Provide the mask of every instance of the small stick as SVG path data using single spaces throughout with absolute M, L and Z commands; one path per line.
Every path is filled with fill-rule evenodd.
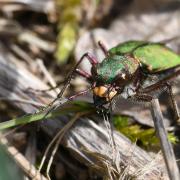
M 87 112 L 81 112 L 83 113 L 78 113 L 64 126 L 60 131 L 59 133 L 58 131 L 58 136 L 59 134 L 57 141 L 55 145 L 55 147 L 54 147 L 49 160 L 46 171 L 46 176 L 47 174 L 48 179 L 50 179 L 49 172 L 54 158 L 55 154 L 56 153 L 60 143 L 62 139 L 66 133 L 82 115 L 87 114 Z
M 30 163 L 29 162 L 14 146 L 8 144 L 8 143 L 7 139 L 3 137 L 2 139 L 0 136 L 0 143 L 6 146 L 7 151 L 15 160 L 18 165 L 23 171 L 27 176 L 34 180 L 47 180 L 47 178 L 43 176 L 43 175 L 39 173 L 37 169 Z
M 163 122 L 163 118 L 158 99 L 153 99 L 151 104 L 152 106 L 151 111 L 154 123 L 155 129 L 160 140 L 161 147 L 163 154 L 167 169 L 169 177 L 172 180 L 179 180 L 180 178 L 179 170 L 177 165 L 173 149 L 171 144 L 168 140 L 167 131 L 166 133 L 165 127 Z
M 79 112 L 58 132 L 49 144 L 46 149 L 42 159 L 38 170 L 40 174 L 40 172 L 44 164 L 46 159 L 51 147 L 53 146 L 56 141 L 55 148 L 56 149 L 52 151 L 55 151 L 53 152 L 53 156 L 51 155 L 50 163 L 48 163 L 47 171 L 46 175 L 47 174 L 48 177 L 49 170 L 52 163 L 52 161 L 54 157 L 54 155 L 62 138 L 66 132 L 70 129 L 77 119 L 85 114 L 87 114 L 87 112 L 83 112 L 81 113 Z
M 26 61 L 26 62 L 30 67 L 32 63 L 33 64 L 34 61 L 33 60 L 27 53 L 18 46 L 14 44 L 12 46 L 11 44 L 11 49 L 17 54 L 25 61 Z

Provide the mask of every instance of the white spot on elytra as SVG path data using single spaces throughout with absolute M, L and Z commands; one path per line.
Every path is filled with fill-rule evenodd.
M 126 75 L 125 76 L 124 72 L 121 76 L 124 80 Z

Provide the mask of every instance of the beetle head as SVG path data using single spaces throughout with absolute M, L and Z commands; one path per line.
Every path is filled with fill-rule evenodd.
M 105 58 L 102 62 L 92 66 L 91 70 L 92 78 L 92 87 L 94 99 L 94 103 L 96 107 L 98 106 L 102 106 L 108 103 L 114 98 L 117 93 L 118 95 L 131 80 L 132 76 L 132 75 L 128 68 L 126 60 L 127 60 L 125 56 L 117 56 L 113 55 Z
M 113 88 L 111 86 L 107 87 L 109 86 L 105 86 L 101 85 L 103 86 L 97 86 L 93 88 L 93 93 L 94 103 L 96 107 L 101 107 L 106 104 L 110 102 L 117 93 L 117 91 Z

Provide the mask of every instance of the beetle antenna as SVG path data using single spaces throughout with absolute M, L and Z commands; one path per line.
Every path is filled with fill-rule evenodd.
M 105 55 L 105 56 L 109 56 L 109 53 L 105 45 L 103 45 L 105 44 L 100 41 L 98 41 L 98 44 L 101 49 Z

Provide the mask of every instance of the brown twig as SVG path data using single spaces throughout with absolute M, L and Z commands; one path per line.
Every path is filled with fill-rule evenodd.
M 26 175 L 34 180 L 45 180 L 48 178 L 46 178 L 38 172 L 34 166 L 30 163 L 29 162 L 14 146 L 9 145 L 7 140 L 5 139 L 7 138 L 0 138 L 0 143 L 6 146 L 7 150 L 7 151 L 14 159 L 18 165 L 23 171 Z

